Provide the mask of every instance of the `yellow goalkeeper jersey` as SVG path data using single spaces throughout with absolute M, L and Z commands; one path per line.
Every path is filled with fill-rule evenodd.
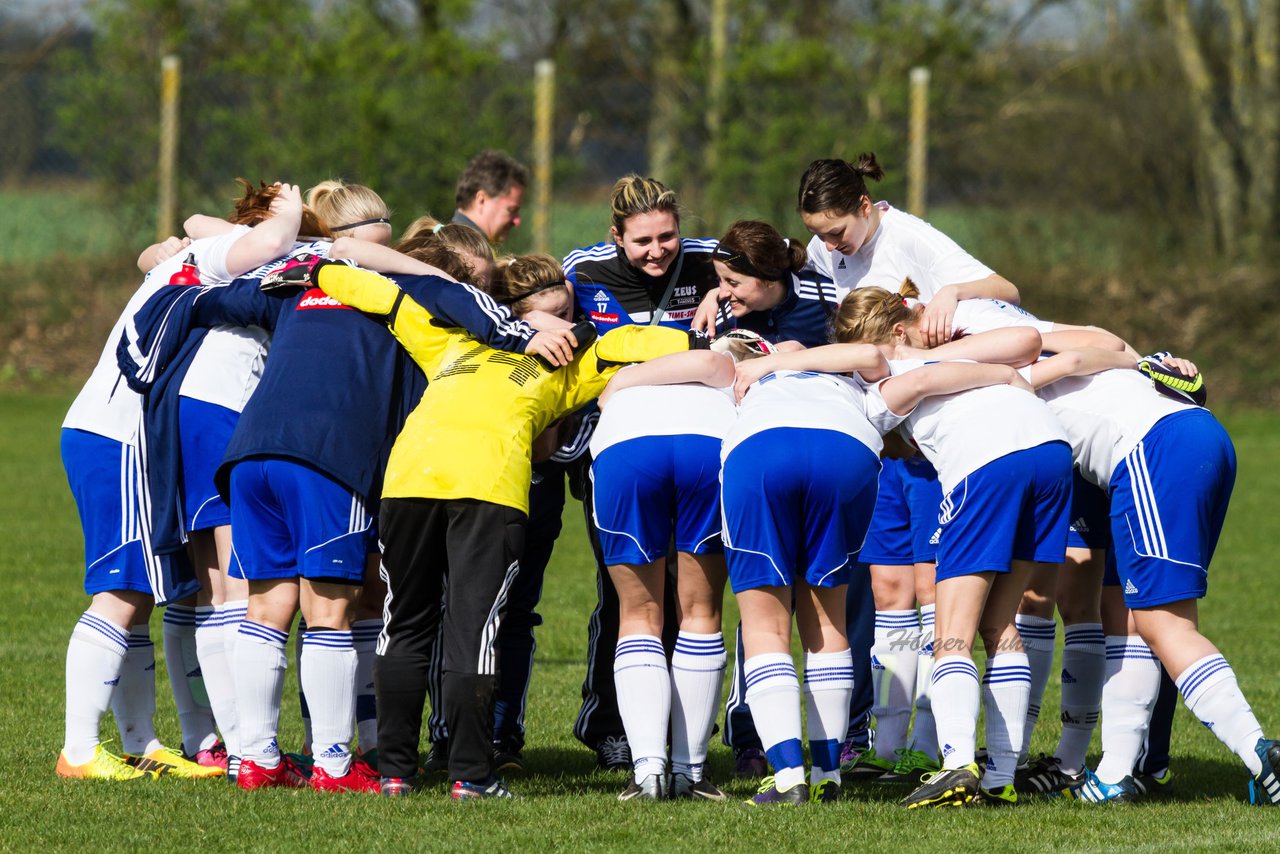
M 429 385 L 395 442 L 389 459 L 382 495 L 391 498 L 471 498 L 528 511 L 532 442 L 551 422 L 598 396 L 622 364 L 644 361 L 689 348 L 685 331 L 661 327 L 626 326 L 606 333 L 566 366 L 551 371 L 538 357 L 495 350 L 459 328 L 442 328 L 428 311 L 385 277 L 352 267 L 333 265 L 321 268 L 316 283 L 328 294 L 351 308 L 386 316 L 391 332 L 426 374 Z

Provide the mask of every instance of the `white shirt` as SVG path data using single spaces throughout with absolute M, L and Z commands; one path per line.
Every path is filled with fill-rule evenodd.
M 1007 385 L 995 385 L 949 395 L 927 397 L 902 420 L 909 437 L 937 470 L 944 495 L 977 469 L 1005 455 L 1054 441 L 1068 442 L 1068 437 L 1047 405 L 1036 396 Z M 891 372 L 895 376 L 928 363 L 921 360 L 889 361 Z M 880 397 L 877 385 L 873 396 Z
M 1109 370 L 1095 375 L 1063 378 L 1037 391 L 1062 424 L 1072 448 L 1074 461 L 1085 478 L 1104 489 L 1108 488 L 1113 472 L 1159 420 L 1167 416 L 1191 408 L 1161 394 L 1154 388 L 1150 379 L 1135 370 Z M 1029 377 L 1030 368 L 1023 368 L 1020 372 Z
M 973 334 L 1005 328 L 1033 327 L 1043 334 L 1053 331 L 1054 323 L 1040 319 L 1018 306 L 996 299 L 980 298 L 960 301 L 957 305 L 953 320 L 953 334 Z
M 723 441 L 721 459 L 725 459 L 737 444 L 757 433 L 773 428 L 790 427 L 831 430 L 849 435 L 864 444 L 878 457 L 883 449 L 882 434 L 897 424 L 900 418 L 888 412 L 880 395 L 868 395 L 866 385 L 860 381 L 837 375 L 804 371 L 782 370 L 766 375 L 750 387 L 739 408 L 737 420 Z
M 649 436 L 696 435 L 722 439 L 734 424 L 736 413 L 732 387 L 716 389 L 698 383 L 628 387 L 613 394 L 603 409 L 590 442 L 590 452 L 596 458 L 609 447 L 631 439 Z
M 141 415 L 141 398 L 127 386 L 118 369 L 116 358 L 116 348 L 127 320 L 135 314 L 156 291 L 167 285 L 171 275 L 179 269 L 189 253 L 195 255 L 197 270 L 202 282 L 225 282 L 229 279 L 225 264 L 230 246 L 249 228 L 239 226 L 226 234 L 194 241 L 188 248 L 155 268 L 147 274 L 142 285 L 132 296 L 108 337 L 96 366 L 63 421 L 63 428 L 79 429 L 126 443 L 135 441 Z
M 875 205 L 881 212 L 880 223 L 871 238 L 851 256 L 828 250 L 816 234 L 809 243 L 806 251 L 815 270 L 833 279 L 841 300 L 854 288 L 877 286 L 896 293 L 909 276 L 919 289 L 921 301 L 927 303 L 943 287 L 982 279 L 995 274 L 992 270 L 972 257 L 950 238 L 921 219 L 893 208 L 883 200 Z
M 183 379 L 180 390 L 180 396 L 218 405 L 240 413 L 261 380 L 270 341 L 269 333 L 257 327 L 220 326 L 209 330 Z M 329 241 L 295 243 L 294 248 L 282 259 L 276 259 L 244 275 L 255 278 L 261 277 L 290 257 L 303 253 L 327 257 L 332 245 Z M 226 285 L 232 280 L 228 277 L 207 281 L 201 278 L 206 285 Z

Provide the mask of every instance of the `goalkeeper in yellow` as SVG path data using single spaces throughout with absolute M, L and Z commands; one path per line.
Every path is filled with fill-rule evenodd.
M 428 664 L 442 619 L 443 703 L 449 733 L 449 774 L 454 799 L 512 796 L 491 768 L 494 690 L 498 665 L 495 642 L 509 589 L 518 571 L 527 514 L 532 442 L 549 424 L 599 395 L 620 366 L 688 349 L 693 338 L 685 331 L 660 327 L 624 326 L 583 347 L 589 331 L 575 326 L 579 346 L 574 359 L 555 369 L 538 357 L 495 350 L 458 328 L 441 328 L 426 309 L 388 278 L 347 266 L 326 263 L 312 271 L 313 282 L 341 303 L 381 318 L 427 376 L 428 386 L 392 448 L 385 477 L 379 523 L 387 584 L 386 626 L 378 644 L 375 672 L 379 735 L 379 770 L 384 794 L 400 794 L 414 790 Z M 516 258 L 506 271 L 509 294 L 525 306 L 570 304 L 561 267 L 547 255 Z

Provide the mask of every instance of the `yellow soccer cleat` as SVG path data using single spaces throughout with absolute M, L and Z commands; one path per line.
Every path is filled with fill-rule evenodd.
M 143 756 L 125 754 L 124 761 L 137 769 L 171 777 L 186 779 L 199 779 L 223 777 L 226 773 L 225 769 L 217 766 L 205 766 L 184 758 L 180 752 L 174 749 L 161 747 Z
M 158 772 L 133 766 L 121 757 L 109 752 L 100 744 L 95 747 L 94 757 L 89 761 L 79 765 L 72 765 L 67 759 L 65 753 L 60 752 L 56 767 L 56 773 L 61 777 L 69 779 L 89 779 L 93 780 L 126 781 L 154 779 L 158 776 Z

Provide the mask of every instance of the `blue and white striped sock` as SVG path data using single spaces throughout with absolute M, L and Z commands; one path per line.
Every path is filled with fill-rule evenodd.
M 748 658 L 744 664 L 747 701 L 759 736 L 769 761 L 775 772 L 776 786 L 779 790 L 787 790 L 804 781 L 804 768 L 800 706 L 800 687 L 793 661 L 789 653 L 766 653 Z
M 1039 717 L 1044 693 L 1052 671 L 1057 625 L 1053 618 L 1044 618 L 1030 615 L 1016 614 L 1015 626 L 1020 636 L 1030 669 L 1030 693 L 1022 740 L 1019 746 L 1019 764 L 1025 764 L 1027 760 L 1033 731 Z
M 186 752 L 193 753 L 216 742 L 216 727 L 203 678 L 195 633 L 200 608 L 174 604 L 166 607 L 162 623 L 163 651 L 168 672 L 168 677 L 180 723 L 183 747 Z
M 892 758 L 895 750 L 905 746 L 916 685 L 916 672 L 919 658 L 920 632 L 919 616 L 914 608 L 907 610 L 876 610 L 871 669 L 874 699 L 873 712 L 876 719 L 875 747 L 878 756 Z
M 954 655 L 938 659 L 933 670 L 930 694 L 936 722 L 937 736 L 943 767 L 948 770 L 959 769 L 973 763 L 976 749 L 975 738 L 980 699 L 978 674 L 974 662 L 967 657 Z
M 993 791 L 1012 783 L 1018 760 L 1018 754 L 1023 738 L 1031 689 L 1031 670 L 1026 653 L 1000 652 L 988 659 L 982 683 L 983 706 L 986 718 L 986 737 L 988 757 L 982 780 L 983 787 Z
M 277 740 L 278 724 L 286 663 L 285 652 L 288 636 L 286 632 L 245 619 L 240 623 L 234 654 L 233 676 L 236 689 L 238 723 L 241 757 L 269 769 L 277 767 L 281 758 Z
M 1095 772 L 1101 782 L 1114 784 L 1131 774 L 1140 754 L 1149 724 L 1150 713 L 1158 695 L 1161 676 L 1159 663 L 1146 643 L 1137 635 L 1106 636 L 1106 675 L 1101 698 L 1101 741 L 1103 754 Z
M 238 625 L 243 613 L 229 612 L 225 604 L 206 608 L 197 608 L 195 634 L 196 647 L 210 708 L 229 754 L 238 755 L 237 723 L 234 685 L 232 681 L 230 659 L 231 650 L 228 646 L 225 622 L 232 619 Z
M 921 624 L 916 675 L 915 698 L 916 715 L 911 738 L 911 749 L 924 753 L 936 760 L 939 755 L 937 726 L 933 713 L 930 692 L 935 662 L 933 644 L 935 620 L 935 605 L 929 604 L 920 606 Z
M 99 728 L 102 717 L 110 706 L 112 696 L 119 681 L 121 667 L 128 648 L 129 631 L 88 610 L 80 617 L 71 634 L 66 659 L 65 698 L 65 731 L 63 752 L 71 765 L 81 765 L 94 757 L 99 740 Z
M 1262 729 L 1238 686 L 1236 677 L 1231 667 L 1222 655 L 1215 653 L 1193 663 L 1175 680 L 1187 706 L 1214 735 L 1243 761 L 1253 777 L 1261 773 L 1262 763 L 1255 751 L 1256 742 L 1263 737 Z
M 133 626 L 128 638 L 128 650 L 122 663 L 117 690 L 112 694 L 111 707 L 119 733 L 124 753 L 138 756 L 147 754 L 162 747 L 154 728 L 156 701 L 155 671 L 156 667 L 155 650 L 147 622 Z M 169 680 L 185 686 L 185 679 L 179 674 Z
M 1061 678 L 1061 711 L 1062 733 L 1058 747 L 1054 752 L 1064 773 L 1074 775 L 1083 770 L 1090 740 L 1098 722 L 1105 672 L 1105 637 L 1100 623 L 1081 623 L 1065 626 Z
M 334 778 L 346 775 L 352 763 L 351 744 L 354 735 L 356 656 L 351 631 L 309 627 L 302 639 L 300 682 L 311 713 L 313 738 L 312 747 L 316 765 Z
M 671 664 L 671 751 L 672 773 L 684 774 L 695 781 L 701 780 L 711 734 L 719 708 L 722 682 L 727 660 L 722 633 L 706 634 L 679 631 Z
M 663 645 L 659 637 L 647 635 L 627 635 L 619 638 L 615 651 L 614 676 L 619 711 L 632 755 L 634 779 L 638 783 L 651 774 L 664 774 L 667 766 L 666 739 L 671 709 L 671 678 Z
M 377 720 L 373 670 L 376 657 L 377 640 L 385 625 L 381 618 L 373 618 L 352 623 L 352 634 L 356 657 L 356 680 L 355 713 L 359 749 L 362 754 L 377 748 Z
M 810 778 L 812 785 L 828 779 L 840 782 L 840 750 L 849 722 L 849 710 L 854 681 L 851 650 L 826 653 L 806 653 L 804 691 L 810 751 L 813 764 Z

